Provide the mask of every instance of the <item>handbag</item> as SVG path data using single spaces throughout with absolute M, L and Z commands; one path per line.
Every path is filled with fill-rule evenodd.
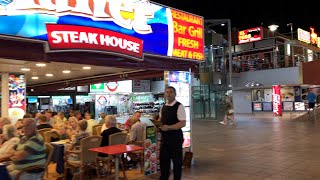
M 232 109 L 228 110 L 229 115 L 230 114 L 235 112 L 233 111 L 235 110 Z

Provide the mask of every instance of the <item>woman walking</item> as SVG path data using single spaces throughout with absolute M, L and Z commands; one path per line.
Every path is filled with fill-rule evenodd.
M 226 100 L 225 98 L 226 104 L 226 109 L 225 107 L 226 112 L 224 113 L 226 113 L 224 117 L 224 120 L 219 123 L 221 124 L 226 125 L 228 124 L 228 120 L 229 118 L 232 122 L 231 125 L 235 125 L 237 124 L 234 118 L 234 113 L 232 101 L 232 98 L 227 96 L 226 94 Z

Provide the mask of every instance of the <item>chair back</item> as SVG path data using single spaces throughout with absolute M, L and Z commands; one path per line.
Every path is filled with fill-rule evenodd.
M 102 139 L 102 136 L 94 135 L 91 136 L 87 137 L 80 140 L 80 152 L 81 150 L 80 156 L 80 160 L 82 165 L 91 164 L 89 163 L 94 163 L 96 162 L 98 153 L 96 152 L 88 150 L 92 148 L 100 147 Z
M 92 135 L 101 135 L 101 132 L 102 124 L 99 124 L 92 126 Z
M 54 138 L 58 138 L 59 136 L 57 132 L 55 131 L 45 131 L 44 134 L 44 142 L 46 143 L 50 143 L 53 137 Z
M 109 145 L 123 144 L 127 144 L 128 138 L 128 137 L 127 133 L 123 132 L 120 132 L 116 133 L 109 135 Z
M 52 130 L 52 128 L 45 128 L 37 130 L 37 131 L 44 139 L 44 132 Z

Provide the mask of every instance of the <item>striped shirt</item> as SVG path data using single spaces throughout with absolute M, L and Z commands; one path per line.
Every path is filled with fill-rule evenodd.
M 17 145 L 15 149 L 18 151 L 22 150 L 28 153 L 29 154 L 25 159 L 17 161 L 13 161 L 14 168 L 15 170 L 19 170 L 28 167 L 37 165 L 41 165 L 45 164 L 46 160 L 46 150 L 44 144 L 44 142 L 42 136 L 37 133 L 30 137 L 23 136 L 20 141 Z

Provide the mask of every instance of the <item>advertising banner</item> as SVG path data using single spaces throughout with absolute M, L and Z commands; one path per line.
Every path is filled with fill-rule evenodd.
M 157 172 L 159 164 L 158 157 L 159 159 L 159 148 L 157 140 L 157 131 L 155 126 L 147 126 L 146 129 L 146 139 L 145 144 L 144 161 L 145 159 L 144 168 L 144 174 L 147 175 L 158 173 Z
M 42 0 L 6 0 L 0 2 L 0 35 L 16 36 L 39 40 L 43 40 L 48 46 L 50 51 L 64 51 L 68 50 L 87 51 L 96 51 L 106 53 L 116 54 L 137 60 L 143 60 L 143 54 L 146 53 L 156 55 L 174 57 L 193 60 L 204 60 L 204 22 L 203 17 L 153 3 L 148 0 L 139 0 L 135 1 L 129 0 L 58 0 L 54 1 Z
M 25 87 L 26 89 L 25 76 L 22 74 L 9 74 L 9 106 L 8 113 L 9 117 L 12 121 L 12 125 L 13 124 L 19 119 L 22 119 L 26 112 L 26 94 Z
M 262 40 L 263 36 L 262 30 L 264 29 L 261 27 L 255 27 L 257 28 L 252 28 L 244 30 L 238 32 L 238 44 L 241 44 L 251 42 Z
M 273 112 L 275 116 L 282 116 L 282 110 L 281 93 L 281 86 L 279 85 L 274 85 L 272 86 L 273 90 L 273 96 L 272 94 L 273 103 Z

